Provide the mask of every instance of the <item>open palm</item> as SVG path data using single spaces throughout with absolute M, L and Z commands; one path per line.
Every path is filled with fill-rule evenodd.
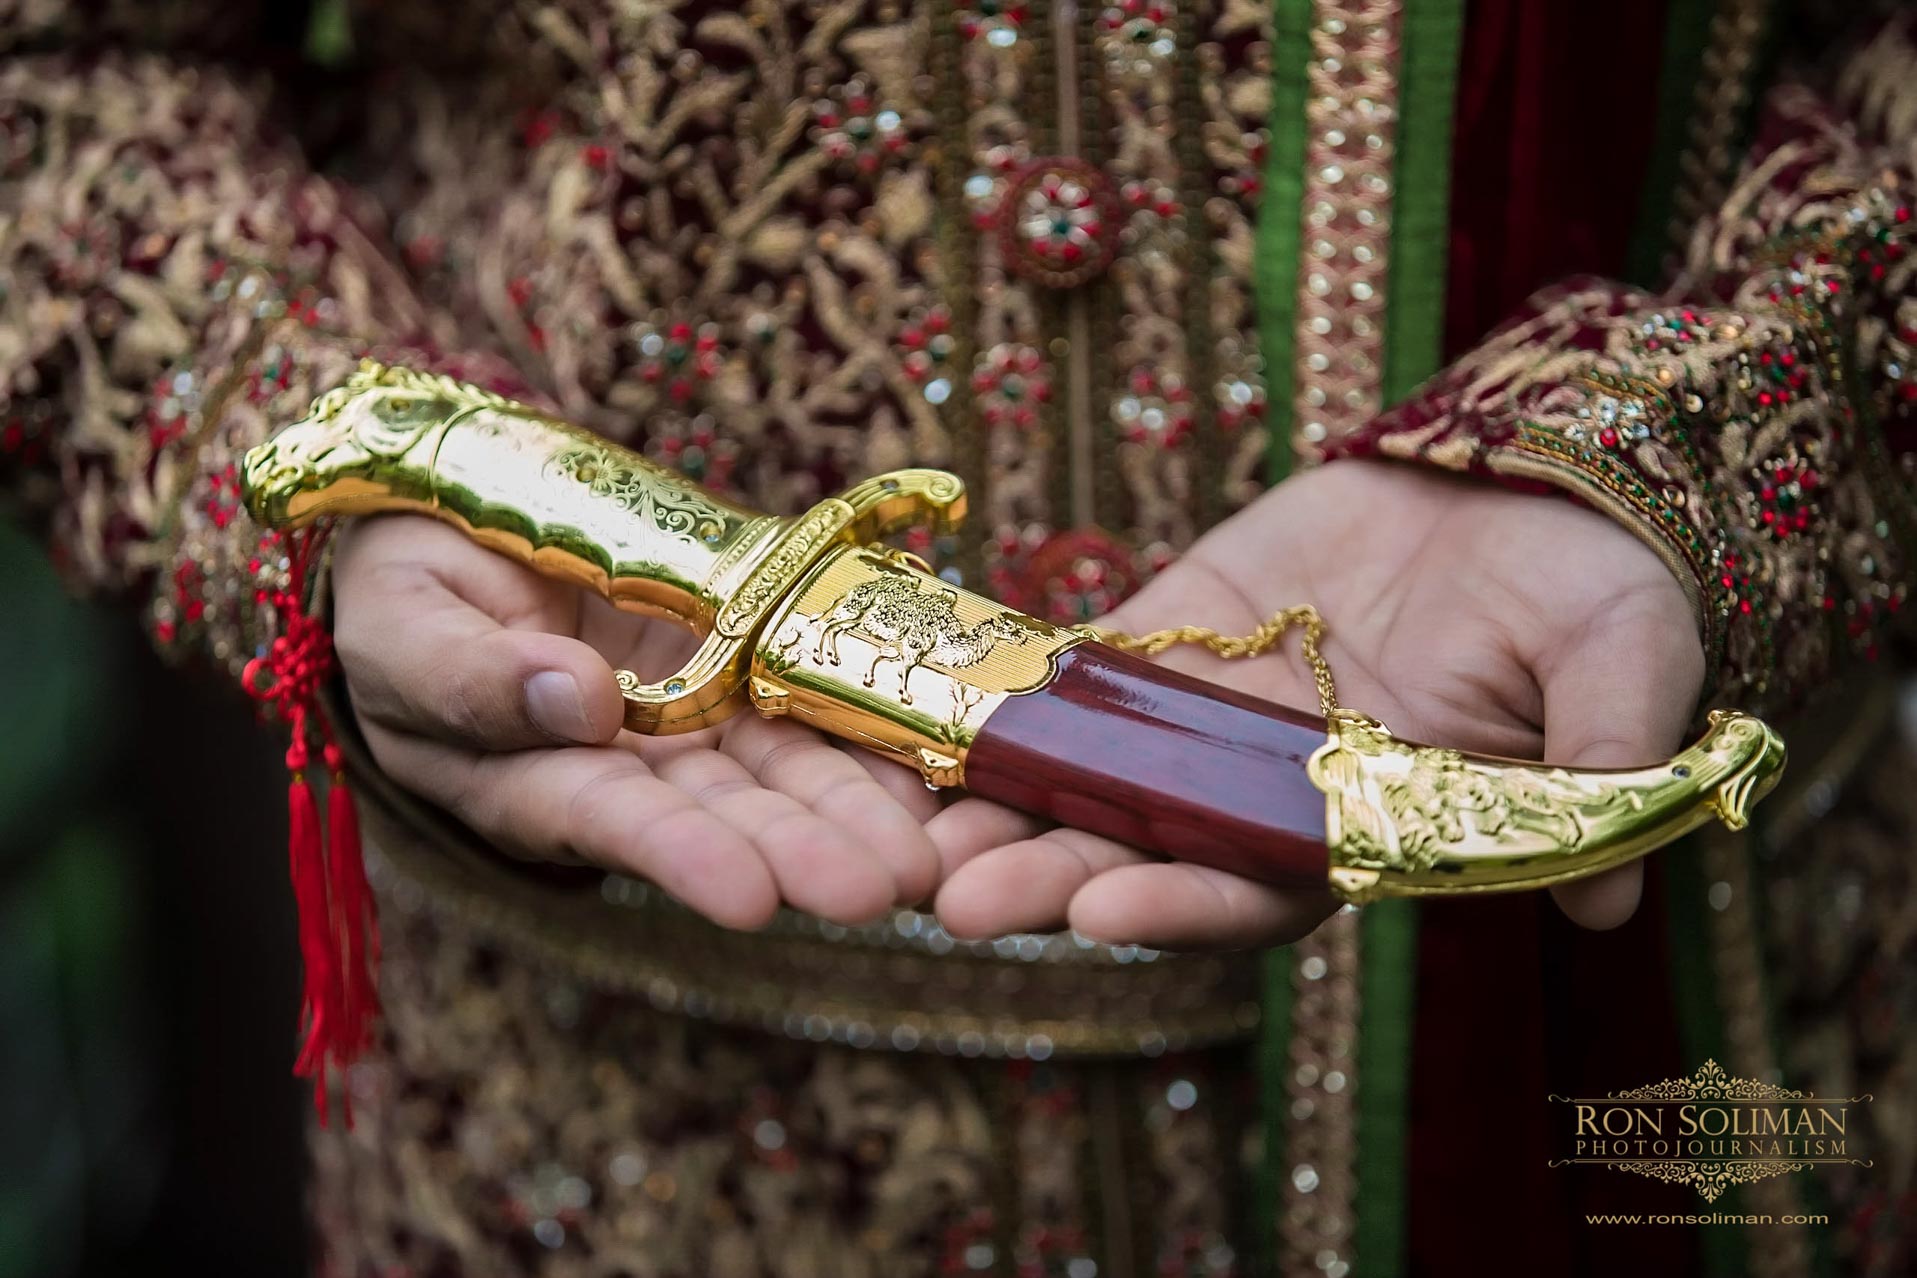
M 335 641 L 357 719 L 374 757 L 395 780 L 452 812 L 498 848 L 537 859 L 584 862 L 649 879 L 723 925 L 762 926 L 783 903 L 841 922 L 863 921 L 927 896 L 936 884 L 939 859 L 924 824 L 940 806 L 917 777 L 862 750 L 843 749 L 807 728 L 743 712 L 715 727 L 684 735 L 651 738 L 623 730 L 615 667 L 661 678 L 689 653 L 690 635 L 668 622 L 622 613 L 594 595 L 546 578 L 425 517 L 389 516 L 349 524 L 334 561 Z
M 1404 738 L 1482 752 L 1587 766 L 1638 766 L 1674 751 L 1702 691 L 1704 661 L 1691 606 L 1677 580 L 1653 552 L 1611 519 L 1558 498 L 1533 496 L 1386 463 L 1341 462 L 1292 478 L 1214 530 L 1106 622 L 1133 632 L 1191 623 L 1243 634 L 1283 607 L 1311 602 L 1329 622 L 1326 651 L 1344 705 L 1381 719 Z M 1336 905 L 1327 894 L 1282 893 L 1203 866 L 1166 863 L 1080 831 L 1041 830 L 1028 819 L 970 798 L 941 814 L 932 826 L 944 860 L 937 909 L 946 926 L 965 936 L 1069 924 L 1090 936 L 1167 946 L 1255 944 L 1289 940 L 1309 930 Z M 1190 673 L 1295 707 L 1318 704 L 1310 673 L 1294 645 L 1284 653 L 1228 662 L 1200 649 L 1173 650 L 1159 660 Z M 1637 901 L 1642 869 L 1633 864 L 1557 892 L 1567 914 L 1590 926 L 1612 926 L 1628 916 Z

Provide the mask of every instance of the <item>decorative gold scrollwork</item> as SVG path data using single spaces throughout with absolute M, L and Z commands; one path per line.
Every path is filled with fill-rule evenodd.
M 715 506 L 685 479 L 657 466 L 635 465 L 597 441 L 584 440 L 553 455 L 548 463 L 557 473 L 581 483 L 593 497 L 608 500 L 631 514 L 648 520 L 660 531 L 681 540 L 715 545 L 729 538 L 739 520 L 733 513 Z
M 1330 721 L 1329 741 L 1310 758 L 1307 774 L 1327 796 L 1326 826 L 1334 889 L 1358 902 L 1383 895 L 1444 895 L 1543 885 L 1577 878 L 1632 858 L 1716 816 L 1734 829 L 1742 826 L 1747 808 L 1774 785 L 1785 761 L 1782 741 L 1759 720 L 1729 712 L 1714 712 L 1709 732 L 1696 745 L 1663 764 L 1636 770 L 1575 769 L 1480 756 L 1400 741 L 1376 720 L 1341 710 Z

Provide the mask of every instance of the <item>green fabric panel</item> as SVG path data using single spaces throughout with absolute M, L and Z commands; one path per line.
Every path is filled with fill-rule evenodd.
M 1709 939 L 1707 888 L 1700 840 L 1693 838 L 1658 853 L 1665 877 L 1675 1006 L 1687 1064 L 1694 1069 L 1710 1058 L 1723 1064 L 1728 1052 Z M 1743 1230 L 1736 1227 L 1700 1227 L 1695 1231 L 1709 1278 L 1745 1278 L 1749 1271 Z M 1741 1191 L 1733 1186 L 1712 1208 L 1723 1213 L 1744 1213 Z
M 1453 121 L 1464 10 L 1463 0 L 1411 0 L 1404 8 L 1394 198 L 1390 247 L 1382 393 L 1385 404 L 1397 402 L 1438 369 L 1442 353 Z
M 1356 1203 L 1358 1229 L 1352 1273 L 1358 1278 L 1398 1278 L 1406 1269 L 1407 1123 L 1417 962 L 1417 904 L 1408 900 L 1387 900 L 1364 907 L 1361 920 L 1363 978 L 1358 1053 Z
M 1257 1058 L 1264 1151 L 1257 1178 L 1255 1214 L 1258 1273 L 1278 1273 L 1280 1220 L 1276 1205 L 1280 1202 L 1285 1123 L 1288 1116 L 1286 1077 L 1293 990 L 1291 975 L 1294 958 L 1289 947 L 1268 951 L 1263 957 L 1264 999 Z
M 1395 187 L 1390 248 L 1382 393 L 1386 404 L 1399 400 L 1439 368 L 1442 353 L 1453 119 L 1464 9 L 1463 0 L 1408 0 L 1403 16 Z M 1399 900 L 1370 904 L 1360 918 L 1363 974 L 1358 1061 L 1356 1180 L 1359 1229 L 1352 1270 L 1356 1278 L 1395 1278 L 1404 1271 L 1406 1255 L 1407 1129 L 1417 958 L 1417 907 L 1414 902 Z
M 1255 235 L 1254 287 L 1259 335 L 1267 385 L 1268 423 L 1267 480 L 1275 485 L 1289 473 L 1291 463 L 1293 344 L 1307 131 L 1305 114 L 1312 14 L 1312 0 L 1273 0 L 1272 89 L 1267 156 Z
M 1254 290 L 1261 350 L 1267 385 L 1268 423 L 1267 480 L 1274 485 L 1286 477 L 1291 467 L 1293 343 L 1306 140 L 1307 67 L 1310 57 L 1311 0 L 1272 0 L 1273 24 L 1271 106 L 1268 121 L 1269 142 L 1255 237 Z M 1264 959 L 1262 1027 L 1258 1046 L 1259 1096 L 1266 1145 L 1257 1185 L 1261 1224 L 1257 1238 L 1259 1272 L 1276 1273 L 1284 1126 L 1288 1117 L 1285 1082 L 1292 995 L 1290 949 L 1271 950 Z
M 1669 226 L 1679 177 L 1679 164 L 1688 139 L 1688 126 L 1695 112 L 1697 85 L 1716 0 L 1670 0 L 1658 88 L 1659 98 L 1655 142 L 1643 189 L 1644 193 L 1630 259 L 1631 282 L 1652 288 L 1663 282 L 1665 259 L 1673 247 Z

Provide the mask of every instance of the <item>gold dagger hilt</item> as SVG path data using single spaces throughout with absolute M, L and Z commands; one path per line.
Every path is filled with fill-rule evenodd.
M 653 734 L 684 733 L 721 720 L 739 708 L 756 632 L 770 609 L 818 559 L 835 546 L 869 542 L 916 524 L 946 530 L 964 516 L 964 488 L 955 475 L 932 469 L 901 470 L 869 479 L 793 518 L 773 517 L 731 502 L 634 453 L 517 402 L 446 377 L 365 361 L 346 383 L 316 400 L 307 415 L 246 455 L 242 478 L 246 504 L 258 523 L 276 529 L 297 528 L 318 518 L 400 511 L 429 515 L 456 526 L 481 544 L 558 579 L 592 590 L 622 609 L 677 621 L 702 638 L 683 668 L 653 683 L 619 670 L 628 729 Z

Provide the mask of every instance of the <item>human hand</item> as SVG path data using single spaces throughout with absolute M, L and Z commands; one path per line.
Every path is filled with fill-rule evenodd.
M 1344 704 L 1381 719 L 1404 738 L 1486 753 L 1592 767 L 1643 765 L 1677 750 L 1701 693 L 1705 663 L 1690 605 L 1675 576 L 1645 544 L 1608 517 L 1557 498 L 1513 493 L 1490 485 L 1386 463 L 1347 461 L 1306 472 L 1278 486 L 1212 532 L 1102 624 L 1136 633 L 1188 623 L 1242 635 L 1287 605 L 1313 603 L 1329 624 L 1325 651 Z M 1097 938 L 1175 948 L 1283 943 L 1309 931 L 1337 905 L 1328 893 L 1283 892 L 1215 869 L 1162 861 L 1081 831 L 1054 830 L 980 799 L 964 799 L 933 821 L 945 868 L 936 911 L 949 930 L 968 936 L 1069 926 Z M 1294 642 L 1278 653 L 1229 663 L 1201 649 L 1176 648 L 1159 659 L 1168 665 L 1286 705 L 1313 707 L 1318 697 Z M 1634 863 L 1552 891 L 1568 916 L 1589 927 L 1611 927 L 1630 917 L 1641 891 L 1642 868 Z
M 352 521 L 342 530 L 333 568 L 336 648 L 360 727 L 377 763 L 398 782 L 451 812 L 496 846 L 530 858 L 583 862 L 647 879 L 723 925 L 763 926 L 782 902 L 837 922 L 861 922 L 928 896 L 939 861 L 923 824 L 940 806 L 916 775 L 862 750 L 842 749 L 807 728 L 745 712 L 697 733 L 654 738 L 624 731 L 615 666 L 660 678 L 691 652 L 691 636 L 670 622 L 636 616 L 488 550 L 435 520 L 407 515 Z

